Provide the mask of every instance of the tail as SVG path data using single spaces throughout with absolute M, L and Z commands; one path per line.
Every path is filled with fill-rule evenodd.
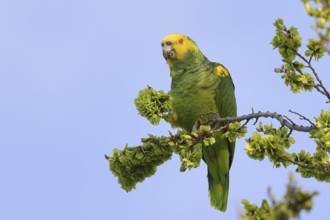
M 209 196 L 210 197 L 211 205 L 216 209 L 225 212 L 227 208 L 228 195 L 229 189 L 229 170 L 231 165 L 232 157 L 232 148 L 230 144 L 224 135 L 219 134 L 216 139 L 216 143 L 214 145 L 203 148 L 203 157 L 207 165 L 208 169 Z
M 208 171 L 209 194 L 211 204 L 214 208 L 223 212 L 225 212 L 227 208 L 228 195 L 229 189 L 229 173 L 226 175 L 216 179 L 211 175 L 210 171 Z

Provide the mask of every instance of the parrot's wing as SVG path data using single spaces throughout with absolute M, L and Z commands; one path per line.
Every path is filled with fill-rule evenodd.
M 228 70 L 222 65 L 220 64 L 216 64 L 215 70 L 217 75 L 219 76 L 219 83 L 216 89 L 215 97 L 215 101 L 220 117 L 224 118 L 225 117 L 232 117 L 237 116 L 237 111 L 236 100 L 234 90 L 235 90 L 233 82 Z M 235 148 L 235 142 L 229 142 L 229 150 L 230 154 L 229 163 L 229 168 L 231 165 L 233 160 Z

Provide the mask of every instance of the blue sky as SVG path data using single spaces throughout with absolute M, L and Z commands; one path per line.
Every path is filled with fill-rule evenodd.
M 125 144 L 138 145 L 147 134 L 166 135 L 171 128 L 164 123 L 154 127 L 137 114 L 133 101 L 139 91 L 149 85 L 157 89 L 169 90 L 171 81 L 168 68 L 161 54 L 160 40 L 167 34 L 177 32 L 188 35 L 196 41 L 202 51 L 210 60 L 222 63 L 230 70 L 235 83 L 239 114 L 250 113 L 251 109 L 276 111 L 287 115 L 290 108 L 312 118 L 319 113 L 321 108 L 328 109 L 322 96 L 316 93 L 304 93 L 293 95 L 273 69 L 281 65 L 281 59 L 270 43 L 274 33 L 273 21 L 280 16 L 289 25 L 296 25 L 304 38 L 304 42 L 315 34 L 311 29 L 312 19 L 306 16 L 300 0 L 244 1 L 189 0 L 147 1 L 64 0 L 36 1 L 5 0 L 0 2 L 0 169 L 2 176 L 0 186 L 0 219 L 50 220 L 55 219 L 134 219 L 139 220 L 164 219 L 238 219 L 242 198 L 258 204 L 266 195 L 267 187 L 271 186 L 278 199 L 282 198 L 289 173 L 295 169 L 276 169 L 266 160 L 261 162 L 249 159 L 244 152 L 244 139 L 238 140 L 234 162 L 231 171 L 230 190 L 227 213 L 221 213 L 210 207 L 207 189 L 206 167 L 203 163 L 198 169 L 179 173 L 180 164 L 177 155 L 170 161 L 159 167 L 157 174 L 138 185 L 136 190 L 127 193 L 121 189 L 116 179 L 109 171 L 104 154 L 112 154 L 113 148 L 123 148 Z M 302 179 L 296 175 L 304 189 L 317 190 L 321 193 L 315 200 L 315 206 L 311 214 L 305 215 L 303 219 L 322 219 L 328 207 L 329 185 L 310 179 Z M 330 86 L 330 81 L 327 72 L 329 56 L 315 64 L 326 86 Z M 302 147 L 312 150 L 314 145 L 305 134 L 297 134 L 297 143 L 291 150 L 298 150 Z

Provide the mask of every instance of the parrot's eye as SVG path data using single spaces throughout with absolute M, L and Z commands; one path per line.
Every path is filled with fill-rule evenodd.
M 183 44 L 184 40 L 182 39 L 181 38 L 178 42 L 179 44 Z
M 168 41 L 164 43 L 161 43 L 161 46 L 164 47 L 164 45 L 169 46 L 173 45 L 172 44 L 172 43 Z

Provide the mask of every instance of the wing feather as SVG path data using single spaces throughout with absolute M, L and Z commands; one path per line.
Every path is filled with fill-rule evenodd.
M 237 116 L 237 110 L 235 94 L 235 89 L 233 81 L 230 75 L 228 70 L 222 65 L 221 64 L 217 64 L 215 68 L 216 73 L 219 77 L 219 81 L 218 85 L 216 89 L 215 97 L 215 101 L 220 117 L 232 117 Z M 233 160 L 235 148 L 235 142 L 229 142 L 229 150 L 230 154 L 229 167 L 231 166 Z

